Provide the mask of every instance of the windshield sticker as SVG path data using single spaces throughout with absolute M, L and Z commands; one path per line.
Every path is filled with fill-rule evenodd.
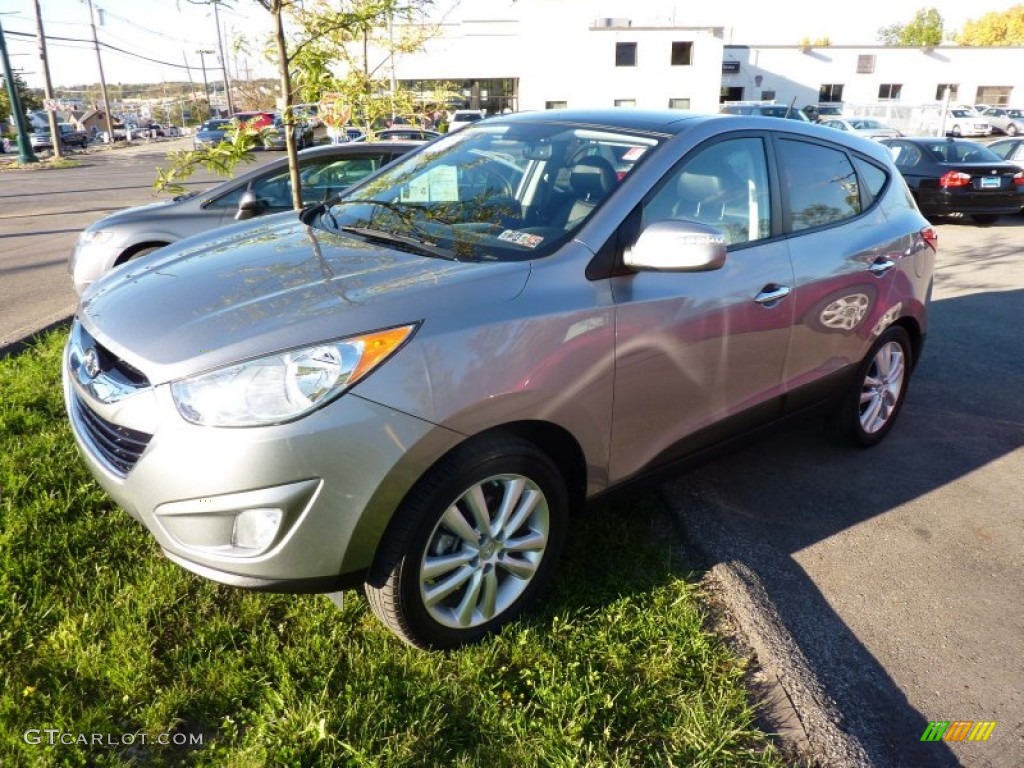
M 459 201 L 457 167 L 450 165 L 443 165 L 434 168 L 409 182 L 402 191 L 401 202 L 425 203 L 430 202 L 455 202 Z
M 505 230 L 498 235 L 498 239 L 504 241 L 513 243 L 528 248 L 536 248 L 544 239 L 542 236 L 534 234 L 512 230 Z
M 623 155 L 622 159 L 628 161 L 634 162 L 640 158 L 646 151 L 646 147 L 635 146 L 631 148 Z

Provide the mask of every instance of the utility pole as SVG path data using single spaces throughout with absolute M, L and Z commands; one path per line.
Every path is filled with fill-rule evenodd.
M 28 134 L 28 128 L 24 111 L 21 105 L 16 83 L 11 69 L 3 31 L 0 23 L 0 59 L 9 97 L 12 115 L 16 123 L 18 134 L 19 162 L 25 164 L 39 162 L 32 149 Z
M 191 69 L 188 64 L 187 55 L 183 49 L 182 53 L 188 77 L 191 95 L 191 103 L 192 109 L 197 110 L 198 104 L 195 89 L 195 85 L 191 73 Z M 194 117 L 190 112 L 190 121 Z M 182 115 L 182 121 L 184 127 L 184 115 Z M 196 121 L 200 123 L 203 121 Z
M 208 110 L 212 118 L 212 106 L 210 93 L 205 64 L 205 54 L 214 54 L 214 51 L 210 49 L 197 49 L 196 51 L 201 57 L 201 65 L 202 69 L 205 95 L 207 100 Z
M 219 57 L 222 69 L 222 73 L 228 116 L 233 115 L 235 111 L 231 94 L 229 73 L 223 45 L 218 10 L 219 0 L 213 3 L 215 21 L 217 28 L 217 34 Z
M 48 62 L 44 30 L 41 14 L 40 0 L 35 0 L 35 7 L 39 53 L 44 76 L 44 94 L 53 147 L 53 158 L 59 161 L 62 157 L 61 136 L 58 128 L 55 105 L 52 103 L 54 98 Z
M 90 22 L 97 59 L 103 102 L 103 108 L 108 137 L 110 142 L 114 142 L 114 134 L 110 108 L 102 62 L 95 20 L 95 12 L 93 7 L 92 0 L 86 0 L 89 8 Z

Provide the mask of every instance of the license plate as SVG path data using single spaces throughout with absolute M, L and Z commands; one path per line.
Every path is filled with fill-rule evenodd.
M 981 188 L 999 188 L 1001 185 L 1001 179 L 998 177 L 983 177 L 981 180 Z

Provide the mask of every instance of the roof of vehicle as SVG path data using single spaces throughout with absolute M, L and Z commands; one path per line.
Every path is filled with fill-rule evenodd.
M 607 109 L 580 110 L 572 109 L 523 112 L 497 116 L 488 119 L 488 124 L 492 121 L 561 123 L 585 126 L 616 126 L 629 130 L 643 131 L 674 135 L 682 130 L 686 122 L 696 118 L 700 115 L 678 110 L 652 110 L 611 108 Z

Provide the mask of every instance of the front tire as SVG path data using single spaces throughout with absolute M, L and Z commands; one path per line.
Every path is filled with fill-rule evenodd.
M 416 647 L 432 649 L 451 648 L 477 641 L 517 617 L 549 582 L 565 538 L 569 505 L 565 482 L 554 462 L 533 444 L 513 436 L 492 436 L 464 444 L 443 459 L 416 484 L 396 513 L 382 541 L 364 588 L 368 601 L 377 618 L 404 641 Z
M 892 326 L 878 338 L 858 368 L 854 381 L 837 415 L 839 430 L 860 447 L 870 447 L 876 445 L 888 434 L 900 412 L 907 392 L 912 364 L 912 347 L 909 335 L 901 326 Z

